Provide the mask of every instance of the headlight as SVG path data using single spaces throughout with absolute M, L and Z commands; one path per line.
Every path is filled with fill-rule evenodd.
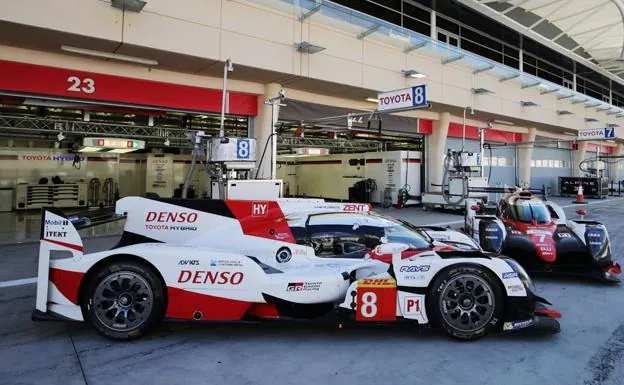
M 525 287 L 533 293 L 535 293 L 536 289 L 529 275 L 523 267 L 519 263 L 514 260 L 509 258 L 505 258 L 504 260 L 514 271 L 518 273 L 518 277 L 522 282 Z
M 594 258 L 597 260 L 603 259 L 608 256 L 608 237 L 606 229 L 604 226 L 588 226 L 585 233 L 585 241 L 592 256 Z

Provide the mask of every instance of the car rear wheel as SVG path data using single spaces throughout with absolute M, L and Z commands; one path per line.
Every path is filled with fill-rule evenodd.
M 142 264 L 130 261 L 121 261 L 103 267 L 97 271 L 89 282 L 83 304 L 83 312 L 87 321 L 104 336 L 114 339 L 127 340 L 137 338 L 145 334 L 163 319 L 165 307 L 164 287 L 159 278 L 153 273 L 151 269 Z
M 481 267 L 472 265 L 461 265 L 443 271 L 436 279 L 432 285 L 427 304 L 427 310 L 430 315 L 432 324 L 456 339 L 465 340 L 472 340 L 480 338 L 499 325 L 503 309 L 504 297 L 500 285 L 492 274 Z

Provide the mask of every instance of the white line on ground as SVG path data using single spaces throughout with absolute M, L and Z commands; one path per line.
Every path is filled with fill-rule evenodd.
M 449 225 L 458 224 L 463 223 L 464 222 L 463 218 L 462 220 L 451 221 L 447 222 L 443 222 L 431 224 L 424 224 L 419 226 L 430 226 L 441 227 Z
M 15 280 L 7 281 L 1 281 L 0 284 L 0 288 L 11 287 L 25 285 L 32 284 L 37 282 L 37 277 L 32 277 L 34 278 L 28 278 Z
M 431 224 L 427 224 L 427 226 L 439 226 L 441 227 L 449 225 L 459 224 L 464 222 L 463 218 L 462 220 L 458 220 Z M 587 205 L 595 205 L 615 202 L 616 201 L 624 200 L 624 198 L 614 198 L 616 199 L 612 199 L 592 202 L 587 202 Z M 582 204 L 570 204 L 568 205 L 561 205 L 560 207 L 563 209 L 574 207 L 579 207 L 579 208 L 583 206 Z
M 624 199 L 624 198 L 617 198 L 613 199 L 607 200 L 592 202 L 587 202 L 587 205 L 595 205 L 609 203 L 619 201 Z M 561 206 L 561 208 L 566 209 L 564 208 L 578 207 L 582 207 L 582 204 L 568 204 L 570 205 Z

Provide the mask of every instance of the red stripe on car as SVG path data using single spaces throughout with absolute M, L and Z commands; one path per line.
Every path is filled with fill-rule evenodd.
M 65 270 L 54 268 L 50 268 L 49 273 L 49 281 L 53 283 L 61 293 L 65 297 L 74 304 L 78 305 L 78 296 L 80 285 L 85 274 L 86 273 Z
M 69 248 L 80 252 L 84 252 L 83 246 L 71 244 L 55 240 L 45 239 L 43 239 L 43 240 L 60 246 Z
M 240 320 L 252 304 L 246 301 L 241 301 L 232 299 L 197 293 L 173 287 L 167 287 L 168 293 L 168 305 L 165 317 L 170 318 L 192 320 Z
M 251 306 L 251 307 L 247 313 L 248 316 L 252 317 L 268 319 L 280 319 L 279 313 L 275 304 L 262 303 L 258 303 Z

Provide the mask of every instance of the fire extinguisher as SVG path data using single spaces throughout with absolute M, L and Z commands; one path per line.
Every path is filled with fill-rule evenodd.
M 397 199 L 397 203 L 396 207 L 400 209 L 401 207 L 402 209 L 405 204 L 405 203 L 408 199 L 408 192 L 407 188 L 404 187 L 398 190 Z

